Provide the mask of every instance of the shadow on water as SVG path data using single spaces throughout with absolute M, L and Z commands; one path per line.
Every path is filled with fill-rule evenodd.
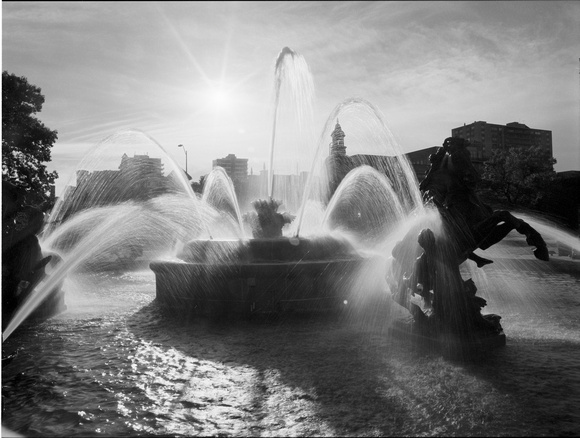
M 79 303 L 69 302 L 71 312 L 35 327 L 23 327 L 8 340 L 7 347 L 19 347 L 19 353 L 2 371 L 3 426 L 28 436 L 176 436 L 209 435 L 350 436 L 361 435 L 562 436 L 579 435 L 580 419 L 575 410 L 580 401 L 580 359 L 577 354 L 580 341 L 580 327 L 576 317 L 580 298 L 576 292 L 579 265 L 562 260 L 541 269 L 524 262 L 518 275 L 528 277 L 526 269 L 535 271 L 534 284 L 522 298 L 502 288 L 506 270 L 499 258 L 484 270 L 497 292 L 485 296 L 501 315 L 508 346 L 464 361 L 451 360 L 402 336 L 392 336 L 388 329 L 389 308 L 383 302 L 334 317 L 286 317 L 245 320 L 180 319 L 163 313 L 154 299 L 154 280 L 140 275 L 104 276 L 93 291 L 86 283 L 74 284 Z
M 302 422 L 299 433 L 316 434 L 365 434 L 392 435 L 412 430 L 408 404 L 396 397 L 383 393 L 382 376 L 396 373 L 394 364 L 387 362 L 377 350 L 385 339 L 369 339 L 369 333 L 350 323 L 348 316 L 319 316 L 313 317 L 293 315 L 262 317 L 251 320 L 201 319 L 193 321 L 178 320 L 163 313 L 154 302 L 134 314 L 127 326 L 136 336 L 168 349 L 179 349 L 182 353 L 199 361 L 208 361 L 222 371 L 212 376 L 216 385 L 183 393 L 183 407 L 196 407 L 204 409 L 210 404 L 236 405 L 251 412 L 249 431 L 253 433 L 275 429 L 296 431 L 297 424 Z M 224 400 L 220 399 L 219 383 L 236 369 L 251 370 L 244 380 L 238 383 L 238 389 L 231 390 Z M 331 430 L 325 430 L 320 422 L 330 424 Z M 191 375 L 204 370 L 203 364 Z M 241 393 L 252 394 L 247 399 Z
M 180 394 L 180 407 L 201 412 L 212 406 L 234 406 L 247 413 L 246 424 L 251 433 L 276 430 L 292 434 L 355 435 L 573 435 L 578 432 L 579 418 L 573 410 L 579 400 L 580 376 L 578 370 L 577 343 L 566 341 L 508 337 L 508 347 L 466 358 L 462 361 L 446 359 L 430 347 L 389 335 L 379 313 L 370 321 L 362 320 L 360 314 L 318 319 L 293 317 L 253 321 L 211 320 L 181 321 L 163 314 L 154 301 L 132 316 L 128 324 L 129 330 L 163 349 L 176 349 L 196 360 L 196 366 L 192 369 L 190 387 Z M 196 376 L 207 379 L 201 386 Z M 237 378 L 235 370 L 244 370 Z
M 499 403 L 502 413 L 508 420 L 496 432 L 506 436 L 577 436 L 580 429 L 580 416 L 576 410 L 580 399 L 580 373 L 578 369 L 580 362 L 577 353 L 580 343 L 566 340 L 542 339 L 512 337 L 505 348 L 497 350 L 486 356 L 484 360 L 465 361 L 458 365 L 476 380 L 488 383 L 489 393 L 482 396 L 487 399 L 487 403 Z M 487 418 L 492 424 L 497 423 L 497 419 L 482 411 L 482 418 Z
M 460 360 L 444 357 L 427 344 L 415 342 L 388 331 L 389 311 L 384 302 L 335 317 L 312 318 L 289 315 L 251 320 L 203 319 L 186 320 L 162 313 L 154 301 L 130 317 L 126 325 L 136 338 L 145 339 L 165 351 L 177 350 L 194 361 L 189 378 L 178 398 L 180 408 L 199 413 L 217 406 L 233 406 L 243 411 L 246 427 L 252 433 L 276 430 L 280 433 L 326 435 L 548 435 L 573 436 L 580 432 L 580 416 L 574 411 L 580 400 L 580 359 L 577 354 L 580 341 L 578 323 L 568 320 L 577 313 L 579 298 L 571 292 L 580 277 L 579 263 L 555 258 L 552 264 L 538 264 L 533 260 L 510 260 L 521 275 L 533 271 L 536 284 L 520 296 L 514 295 L 499 282 L 491 284 L 496 290 L 488 299 L 501 315 L 507 338 L 507 346 L 490 352 L 480 352 Z M 504 271 L 508 259 L 497 259 L 494 267 L 487 267 L 488 277 L 506 278 Z M 544 285 L 554 285 L 555 291 L 545 289 Z

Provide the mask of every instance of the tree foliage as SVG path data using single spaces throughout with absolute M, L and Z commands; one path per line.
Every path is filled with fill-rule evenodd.
M 191 186 L 194 192 L 201 195 L 203 192 L 207 176 L 208 175 L 204 175 L 200 176 L 199 182 L 191 182 Z
M 25 77 L 20 77 L 3 70 L 2 81 L 2 179 L 26 190 L 26 202 L 36 206 L 49 201 L 51 187 L 58 175 L 56 171 L 48 172 L 44 163 L 51 161 L 51 149 L 57 138 L 57 131 L 48 128 L 36 118 L 35 114 L 41 111 L 45 100 L 40 88 L 29 83 Z
M 503 150 L 495 150 L 489 160 L 485 161 L 483 179 L 489 188 L 495 192 L 496 196 L 512 205 L 534 207 L 546 194 L 550 185 L 556 176 L 553 166 L 556 162 L 545 149 L 537 146 L 528 148 L 511 148 Z

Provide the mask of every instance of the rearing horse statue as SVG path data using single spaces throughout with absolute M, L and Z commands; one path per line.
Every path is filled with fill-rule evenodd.
M 440 212 L 451 235 L 455 237 L 459 252 L 458 255 L 460 263 L 468 258 L 477 262 L 480 267 L 492 261 L 480 257 L 473 253 L 477 248 L 484 250 L 504 239 L 510 231 L 514 230 L 526 236 L 526 242 L 535 248 L 533 252 L 536 258 L 545 261 L 549 261 L 549 253 L 545 242 L 539 233 L 527 223 L 504 210 L 495 211 L 479 199 L 475 192 L 476 185 L 480 180 L 480 176 L 471 162 L 467 141 L 461 138 L 448 137 L 438 151 L 430 156 L 431 166 L 425 178 L 419 186 L 425 202 L 433 202 Z
M 549 261 L 547 246 L 540 234 L 527 223 L 506 211 L 495 211 L 480 200 L 475 191 L 480 176 L 471 162 L 467 143 L 463 138 L 446 138 L 441 148 L 430 157 L 431 166 L 420 187 L 425 202 L 436 205 L 442 219 L 443 231 L 438 238 L 429 227 L 424 229 L 417 236 L 416 230 L 412 230 L 392 249 L 393 263 L 387 277 L 393 298 L 396 302 L 409 310 L 417 327 L 429 337 L 438 337 L 441 333 L 449 332 L 464 339 L 473 341 L 477 336 L 490 337 L 505 345 L 505 337 L 499 321 L 501 317 L 493 314 L 483 315 L 480 310 L 486 305 L 486 300 L 476 296 L 477 288 L 471 279 L 464 281 L 458 266 L 467 259 L 475 261 L 479 267 L 492 262 L 475 254 L 477 248 L 484 250 L 501 241 L 510 231 L 515 230 L 526 236 L 527 243 L 535 247 L 534 254 L 540 260 Z

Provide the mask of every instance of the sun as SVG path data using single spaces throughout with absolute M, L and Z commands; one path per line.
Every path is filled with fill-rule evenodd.
M 229 108 L 231 105 L 231 97 L 229 93 L 225 89 L 221 88 L 217 88 L 210 90 L 208 98 L 210 106 L 215 110 L 223 110 Z

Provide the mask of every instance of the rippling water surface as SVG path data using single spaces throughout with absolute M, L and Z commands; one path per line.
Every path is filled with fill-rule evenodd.
M 304 435 L 334 436 L 347 435 L 580 435 L 580 289 L 580 262 L 556 257 L 549 265 L 522 255 L 516 244 L 513 256 L 494 258 L 495 263 L 482 269 L 464 268 L 464 279 L 471 275 L 489 304 L 485 313 L 499 313 L 508 339 L 507 346 L 474 361 L 458 362 L 421 349 L 402 338 L 388 336 L 389 315 L 399 311 L 388 307 L 343 318 L 261 321 L 181 321 L 160 311 L 155 301 L 155 279 L 152 271 L 78 275 L 65 282 L 67 312 L 39 325 L 19 328 L 3 345 L 5 355 L 16 353 L 12 361 L 2 367 L 2 426 L 26 436 L 261 435 L 267 436 Z

